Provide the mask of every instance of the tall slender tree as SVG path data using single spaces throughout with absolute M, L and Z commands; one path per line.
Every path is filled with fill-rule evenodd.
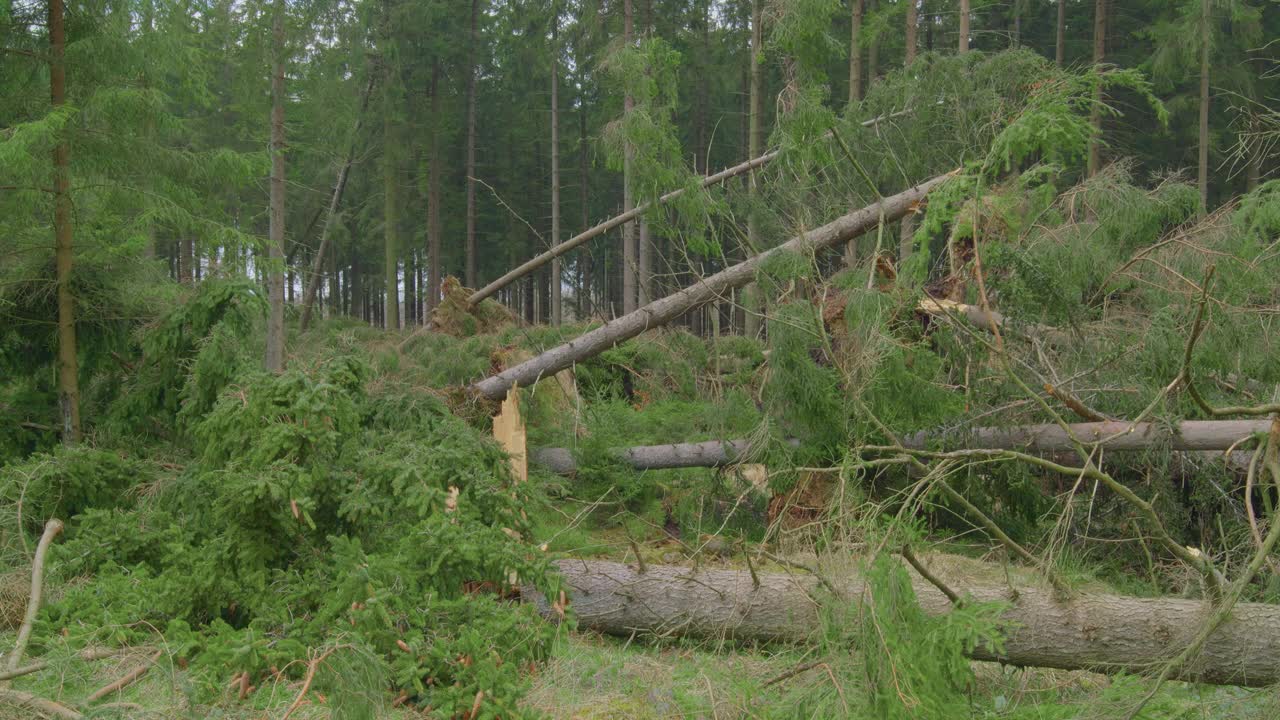
M 1090 120 L 1094 133 L 1089 145 L 1087 165 L 1087 175 L 1092 178 L 1101 169 L 1101 150 L 1102 118 L 1101 107 L 1103 99 L 1100 82 L 1095 88 Z M 1096 72 L 1101 73 L 1105 57 L 1107 25 L 1107 0 L 1096 0 L 1095 9 L 1093 44 L 1093 63 Z
M 763 142 L 762 109 L 763 81 L 762 67 L 763 57 L 763 15 L 762 0 L 753 0 L 751 17 L 750 70 L 748 157 L 754 158 L 759 156 Z M 759 337 L 762 329 L 763 301 L 759 288 L 754 282 L 745 286 L 743 290 L 744 322 L 744 334 L 751 338 Z M 758 224 L 753 216 L 754 207 L 748 212 L 747 252 L 752 253 L 759 250 Z M 749 194 L 753 205 L 758 194 L 757 189 L 756 175 L 753 171 L 748 177 Z
M 551 66 L 550 79 L 551 89 L 550 140 L 551 186 L 551 242 L 553 246 L 559 245 L 561 240 L 559 142 L 559 38 L 560 8 L 558 3 L 553 3 L 551 35 Z M 558 257 L 551 262 L 550 277 L 551 322 L 558 326 L 562 321 L 561 265 Z
M 55 269 L 57 290 L 58 365 L 58 395 L 64 444 L 73 445 L 79 442 L 81 435 L 80 402 L 75 311 L 75 301 L 72 288 L 73 246 L 69 143 L 61 136 L 52 151 L 54 202 Z M 49 0 L 48 16 L 50 52 L 49 60 L 51 103 L 55 113 L 66 104 L 65 15 L 62 0 Z
M 471 0 L 467 69 L 466 110 L 466 200 L 465 275 L 467 286 L 473 288 L 478 287 L 476 221 L 476 74 L 477 24 L 481 9 L 481 0 Z
M 917 56 L 918 34 L 918 17 L 917 0 L 905 0 L 906 4 L 905 23 L 905 54 L 904 65 L 909 66 L 913 64 Z
M 861 37 L 864 14 L 864 0 L 851 0 L 851 37 L 849 61 L 849 90 L 848 101 L 851 104 L 863 98 L 862 79 L 862 48 Z
M 442 199 L 441 180 L 443 157 L 440 148 L 443 118 L 441 108 L 442 91 L 440 82 L 441 62 L 438 56 L 432 60 L 431 88 L 431 123 L 430 156 L 428 172 L 428 274 L 425 305 L 428 311 L 435 308 L 441 297 L 441 284 L 443 270 L 441 208 Z
M 970 0 L 960 0 L 959 15 L 958 42 L 958 53 L 966 53 L 969 49 L 970 24 L 971 4 Z
M 624 315 L 633 311 L 637 308 L 637 226 L 633 221 L 623 224 L 623 257 L 621 266 L 622 278 L 622 304 Z M 634 206 L 632 195 L 632 160 L 633 150 L 629 142 L 624 152 L 623 212 L 630 212 Z M 629 49 L 634 45 L 632 0 L 623 0 L 624 24 L 624 46 Z M 634 100 L 628 91 L 624 98 L 624 114 L 632 113 Z
M 284 292 L 285 192 L 285 136 L 284 113 L 285 91 L 285 39 L 284 24 L 287 7 L 285 0 L 275 0 L 272 24 L 272 55 L 271 92 L 272 102 L 270 144 L 271 158 L 270 199 L 267 278 L 269 309 L 264 365 L 269 372 L 281 372 L 284 364 Z
M 1068 0 L 1056 0 L 1057 12 L 1055 54 L 1055 62 L 1060 67 L 1064 65 L 1065 55 L 1066 2 Z

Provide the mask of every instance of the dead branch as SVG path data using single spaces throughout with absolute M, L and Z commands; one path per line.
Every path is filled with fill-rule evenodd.
M 63 522 L 55 518 L 47 521 L 33 560 L 30 595 L 24 619 L 20 627 L 14 649 L 8 659 L 7 670 L 11 672 L 17 669 L 27 646 L 42 599 L 42 587 L 45 557 L 52 542 L 62 531 L 64 527 Z
M 109 695 L 120 691 L 137 681 L 158 661 L 164 650 L 158 650 L 140 665 L 113 682 L 100 688 L 88 696 L 83 704 L 88 706 Z

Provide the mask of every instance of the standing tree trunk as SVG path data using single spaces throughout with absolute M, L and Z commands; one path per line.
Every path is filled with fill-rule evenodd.
M 879 36 L 875 34 L 868 43 L 867 70 L 867 89 L 873 85 L 878 73 Z M 879 0 L 870 0 L 870 9 L 874 14 L 878 9 Z
M 465 271 L 467 287 L 474 288 L 478 285 L 477 262 L 476 211 L 476 73 L 475 61 L 477 38 L 477 20 L 480 10 L 480 0 L 471 0 L 470 29 L 468 55 L 467 99 L 466 182 L 466 230 Z M 436 258 L 432 255 L 427 261 L 434 263 Z
M 905 54 L 904 65 L 908 67 L 915 61 L 917 53 L 917 30 L 918 23 L 917 0 L 906 0 L 905 41 Z
M 1202 10 L 1201 18 L 1200 57 L 1199 153 L 1198 162 L 1198 184 L 1200 199 L 1200 215 L 1206 214 L 1208 205 L 1209 121 L 1210 97 L 1210 43 L 1212 27 L 1211 0 L 1201 0 Z
M 751 21 L 750 74 L 748 153 L 750 158 L 758 158 L 763 139 L 762 113 L 763 77 L 761 67 L 762 58 L 763 28 L 762 0 L 753 0 Z M 750 338 L 760 338 L 763 325 L 762 320 L 764 305 L 759 286 L 754 282 L 746 285 L 742 293 L 744 312 L 744 335 Z M 756 200 L 758 196 L 756 177 L 753 171 L 748 177 L 750 204 L 747 222 L 747 254 L 756 253 L 759 249 L 758 227 L 754 217 Z
M 622 302 L 624 314 L 635 311 L 637 302 L 637 279 L 636 275 L 637 249 L 637 225 L 633 222 L 627 222 L 623 227 L 623 258 L 621 267 L 622 277 Z M 633 149 L 628 141 L 624 150 L 624 169 L 623 210 L 625 214 L 633 209 L 633 199 L 631 194 Z M 633 16 L 631 0 L 624 0 L 624 48 L 630 50 L 633 44 Z M 628 92 L 624 98 L 624 118 L 633 110 L 634 100 Z
M 864 0 L 851 0 L 851 40 L 849 66 L 849 105 L 863 98 L 862 79 L 862 51 L 860 37 L 864 12 Z
M 194 265 L 194 242 L 192 238 L 184 234 L 179 240 L 179 249 L 180 253 L 179 266 L 179 281 L 181 284 L 188 285 L 192 284 L 195 278 Z
M 399 329 L 398 267 L 399 253 L 398 230 L 398 207 L 397 146 L 395 134 L 395 104 L 393 83 L 389 71 L 384 92 L 383 162 L 384 200 L 384 315 L 385 329 Z
M 551 172 L 551 243 L 554 247 L 560 243 L 560 185 L 559 162 L 559 118 L 558 97 L 559 47 L 558 42 L 559 6 L 553 10 L 552 28 L 551 95 L 551 144 L 550 148 Z M 561 266 L 558 258 L 552 261 L 550 272 L 550 299 L 552 324 L 559 326 L 562 322 Z
M 583 95 L 580 99 L 579 114 L 579 199 L 581 216 L 580 221 L 584 230 L 589 227 L 588 184 L 589 180 L 588 159 L 587 106 Z M 585 319 L 593 312 L 591 291 L 593 278 L 593 257 L 589 250 L 583 250 L 578 254 L 577 263 L 583 268 L 581 296 L 579 300 L 579 320 Z M 585 94 L 585 76 L 580 74 L 580 93 Z M 581 61 L 577 64 L 581 69 Z
M 269 264 L 267 277 L 269 308 L 264 366 L 269 373 L 283 371 L 284 343 L 284 281 L 285 199 L 284 58 L 284 17 L 286 6 L 284 0 L 274 0 L 273 39 L 272 101 L 270 146 L 272 158 L 270 185 L 269 240 L 268 246 Z
M 57 323 L 58 351 L 58 391 L 63 443 L 72 446 L 80 441 L 81 425 L 79 403 L 77 342 L 75 322 L 75 303 L 72 291 L 73 245 L 70 188 L 69 146 L 64 138 L 60 138 L 52 153 L 53 179 L 55 200 L 53 224 L 54 228 L 58 318 Z M 62 0 L 50 0 L 48 8 L 50 43 L 50 79 L 51 103 L 55 111 L 66 103 L 65 45 L 64 9 Z
M 442 158 L 439 145 L 441 119 L 440 106 L 440 61 L 437 57 L 433 63 L 431 85 L 431 111 L 432 131 L 430 153 L 428 187 L 428 274 L 425 306 L 428 315 L 438 302 L 441 294 L 441 282 L 443 266 L 441 248 L 441 189 L 440 185 Z
M 1088 177 L 1093 177 L 1101 169 L 1101 145 L 1102 125 L 1101 104 L 1103 100 L 1100 83 L 1095 89 L 1091 111 L 1091 123 L 1094 133 L 1089 145 L 1087 171 Z M 1095 72 L 1102 73 L 1101 65 L 1105 57 L 1106 21 L 1106 0 L 1096 0 L 1095 10 L 1093 60 Z
M 962 54 L 968 52 L 969 48 L 970 21 L 971 5 L 970 0 L 960 0 L 958 42 L 958 52 Z
M 1063 67 L 1065 59 L 1065 36 L 1066 14 L 1066 0 L 1056 0 L 1057 8 L 1056 40 L 1055 51 L 1055 62 L 1058 67 Z

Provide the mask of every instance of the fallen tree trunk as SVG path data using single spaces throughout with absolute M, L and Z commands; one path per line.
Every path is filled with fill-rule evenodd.
M 1074 437 L 1085 443 L 1102 442 L 1103 449 L 1131 451 L 1163 446 L 1179 451 L 1224 451 L 1249 435 L 1269 431 L 1270 419 L 1219 421 L 1184 421 L 1171 428 L 1159 423 L 1115 421 L 1071 424 L 1067 426 Z M 903 446 L 911 449 L 923 449 L 933 446 L 1020 450 L 1035 453 L 1054 453 L 1074 450 L 1075 445 L 1065 430 L 1056 423 L 1026 426 L 978 428 L 952 434 L 941 434 L 934 431 L 925 431 L 903 438 Z
M 743 461 L 748 454 L 752 443 L 745 439 L 735 439 L 624 448 L 616 450 L 617 458 L 638 470 L 649 470 L 700 467 L 722 467 Z M 571 475 L 577 471 L 577 465 L 570 450 L 566 448 L 544 448 L 533 451 L 532 460 L 559 475 Z M 799 446 L 799 440 L 788 440 L 792 446 Z
M 922 201 L 929 192 L 947 180 L 951 175 L 942 175 L 847 215 L 704 279 L 683 290 L 651 303 L 525 362 L 476 383 L 471 388 L 489 399 L 501 399 L 512 385 L 527 386 L 652 328 L 660 326 L 722 295 L 727 291 L 752 282 L 760 266 L 779 253 L 792 252 L 810 252 L 843 243 L 876 227 L 879 223 L 897 220 Z
M 820 627 L 819 608 L 812 599 L 820 595 L 816 577 L 800 574 L 765 574 L 734 570 L 693 570 L 683 567 L 649 565 L 642 573 L 620 562 L 564 560 L 558 562 L 579 627 L 626 637 L 638 632 L 672 635 L 762 640 L 805 641 Z M 1154 673 L 1192 639 L 1213 610 L 1208 604 L 1196 600 L 1084 594 L 1067 600 L 1057 600 L 1049 590 L 1020 586 L 1012 599 L 1009 585 L 952 586 L 954 590 L 979 602 L 1008 603 L 1000 621 L 1007 638 L 1000 655 L 980 646 L 971 653 L 971 658 L 1017 665 L 1103 672 Z M 1184 667 L 1176 679 L 1225 685 L 1264 686 L 1280 681 L 1280 606 L 1241 602 L 1224 625 L 1210 637 L 1196 661 Z M 952 604 L 942 592 L 913 573 L 913 583 L 921 608 L 931 616 L 950 612 Z M 858 578 L 832 581 L 844 601 L 863 601 L 867 589 Z M 556 616 L 543 595 L 526 587 L 523 598 L 537 604 L 546 617 Z
M 1102 447 L 1108 450 L 1139 451 L 1167 443 L 1171 450 L 1179 451 L 1180 459 L 1216 460 L 1243 437 L 1270 429 L 1270 420 L 1184 421 L 1172 430 L 1152 423 L 1138 423 L 1131 433 L 1118 434 L 1130 426 L 1124 421 L 1073 424 L 1068 426 L 1076 437 L 1085 442 L 1111 437 Z M 1006 428 L 989 427 L 954 433 L 921 432 L 903 439 L 905 448 L 950 447 L 1019 450 L 1050 455 L 1067 465 L 1077 464 L 1080 459 L 1071 453 L 1074 447 L 1060 426 L 1047 424 Z M 741 461 L 750 444 L 747 439 L 735 439 L 621 448 L 614 450 L 619 459 L 639 470 L 726 466 Z M 542 448 L 532 452 L 533 461 L 560 475 L 572 475 L 578 469 L 569 448 Z M 1250 454 L 1236 451 L 1226 460 L 1232 469 L 1247 468 Z M 794 448 L 801 441 L 792 438 L 789 442 Z
M 591 240 L 617 227 L 637 219 L 653 207 L 666 204 L 683 195 L 687 191 L 682 188 L 663 194 L 655 201 L 645 203 L 600 223 L 534 257 L 473 293 L 468 297 L 468 304 L 472 306 L 489 297 L 504 287 Z M 706 177 L 701 180 L 700 187 L 706 189 L 768 164 L 781 153 L 777 149 Z M 871 127 L 882 121 L 907 115 L 911 110 L 903 110 L 862 122 L 862 127 Z

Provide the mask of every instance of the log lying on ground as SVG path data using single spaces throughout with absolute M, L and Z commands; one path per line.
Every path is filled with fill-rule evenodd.
M 1130 433 L 1122 432 L 1131 425 L 1123 421 L 1072 424 L 1068 426 L 1076 437 L 1085 442 L 1111 437 L 1103 446 L 1107 451 L 1140 451 L 1167 443 L 1172 450 L 1204 452 L 1200 460 L 1213 461 L 1243 438 L 1270 429 L 1270 420 L 1184 421 L 1172 430 L 1152 423 L 1138 423 Z M 1033 425 L 1007 428 L 990 427 L 955 433 L 921 432 L 903 439 L 905 448 L 920 449 L 934 446 L 1018 450 L 1051 455 L 1069 466 L 1080 463 L 1066 434 L 1058 425 Z M 741 461 L 750 444 L 747 439 L 736 439 L 621 448 L 615 451 L 619 459 L 639 470 L 726 466 Z M 560 475 L 572 475 L 577 469 L 571 450 L 564 448 L 542 448 L 532 452 L 533 461 Z M 1248 467 L 1248 453 L 1235 452 L 1227 460 L 1233 469 Z M 801 442 L 792 438 L 789 442 L 794 448 Z
M 643 573 L 619 562 L 566 560 L 558 562 L 579 626 L 625 637 L 637 633 L 764 640 L 805 641 L 821 624 L 813 598 L 821 595 L 816 579 L 808 575 L 757 573 L 758 587 L 749 572 L 648 565 Z M 1151 673 L 1190 641 L 1212 612 L 1210 606 L 1198 600 L 1164 598 L 1150 599 L 1091 594 L 1058 601 L 1049 590 L 1020 586 L 1014 599 L 1007 585 L 966 586 L 955 583 L 951 588 L 980 602 L 1004 602 L 1010 605 L 1000 618 L 1007 640 L 999 655 L 978 647 L 971 657 L 1014 665 L 1105 672 Z M 1173 677 L 1184 680 L 1225 685 L 1264 686 L 1280 681 L 1280 606 L 1242 602 L 1234 610 L 1231 618 L 1208 640 L 1198 658 Z M 913 583 L 922 609 L 933 616 L 948 613 L 953 605 L 939 590 L 913 574 Z M 859 578 L 832 580 L 844 602 L 863 602 L 865 588 Z M 537 603 L 545 616 L 555 616 L 542 595 L 526 587 L 523 599 Z
M 1107 450 L 1135 451 L 1160 446 L 1179 451 L 1223 451 L 1252 434 L 1269 431 L 1270 419 L 1205 421 L 1184 421 L 1171 428 L 1162 424 L 1145 422 L 1134 424 L 1124 421 L 1068 424 L 1073 436 L 1085 443 L 1104 441 L 1101 446 Z M 1033 453 L 1051 453 L 1071 451 L 1075 445 L 1064 429 L 1054 423 L 1024 426 L 978 428 L 949 435 L 926 431 L 903 438 L 903 445 L 912 450 L 935 446 L 1022 450 Z
M 649 470 L 697 467 L 721 467 L 741 462 L 748 456 L 752 443 L 745 439 L 736 439 L 622 448 L 616 451 L 619 459 L 638 470 Z M 560 475 L 572 475 L 578 468 L 570 449 L 564 448 L 542 448 L 531 453 L 533 461 Z M 799 445 L 799 440 L 788 440 L 793 447 Z
M 637 219 L 653 207 L 666 204 L 683 195 L 687 191 L 683 188 L 666 193 L 653 202 L 643 203 L 629 211 L 612 217 L 553 247 L 517 267 L 473 293 L 468 299 L 468 305 L 475 305 L 504 287 L 585 243 L 617 227 Z M 779 155 L 781 151 L 775 150 L 703 178 L 700 183 L 701 188 L 706 189 L 766 165 Z M 911 110 L 903 110 L 861 122 L 862 127 L 871 127 L 883 121 L 910 114 Z
M 660 326 L 723 295 L 726 291 L 745 285 L 753 280 L 760 266 L 779 253 L 792 252 L 806 253 L 840 244 L 875 228 L 882 219 L 886 223 L 899 219 L 922 201 L 929 192 L 947 180 L 951 175 L 942 175 L 867 207 L 856 211 L 704 279 L 681 291 L 651 303 L 536 357 L 476 383 L 471 388 L 488 399 L 500 399 L 514 383 L 526 387 L 575 363 L 593 356 L 648 329 Z

